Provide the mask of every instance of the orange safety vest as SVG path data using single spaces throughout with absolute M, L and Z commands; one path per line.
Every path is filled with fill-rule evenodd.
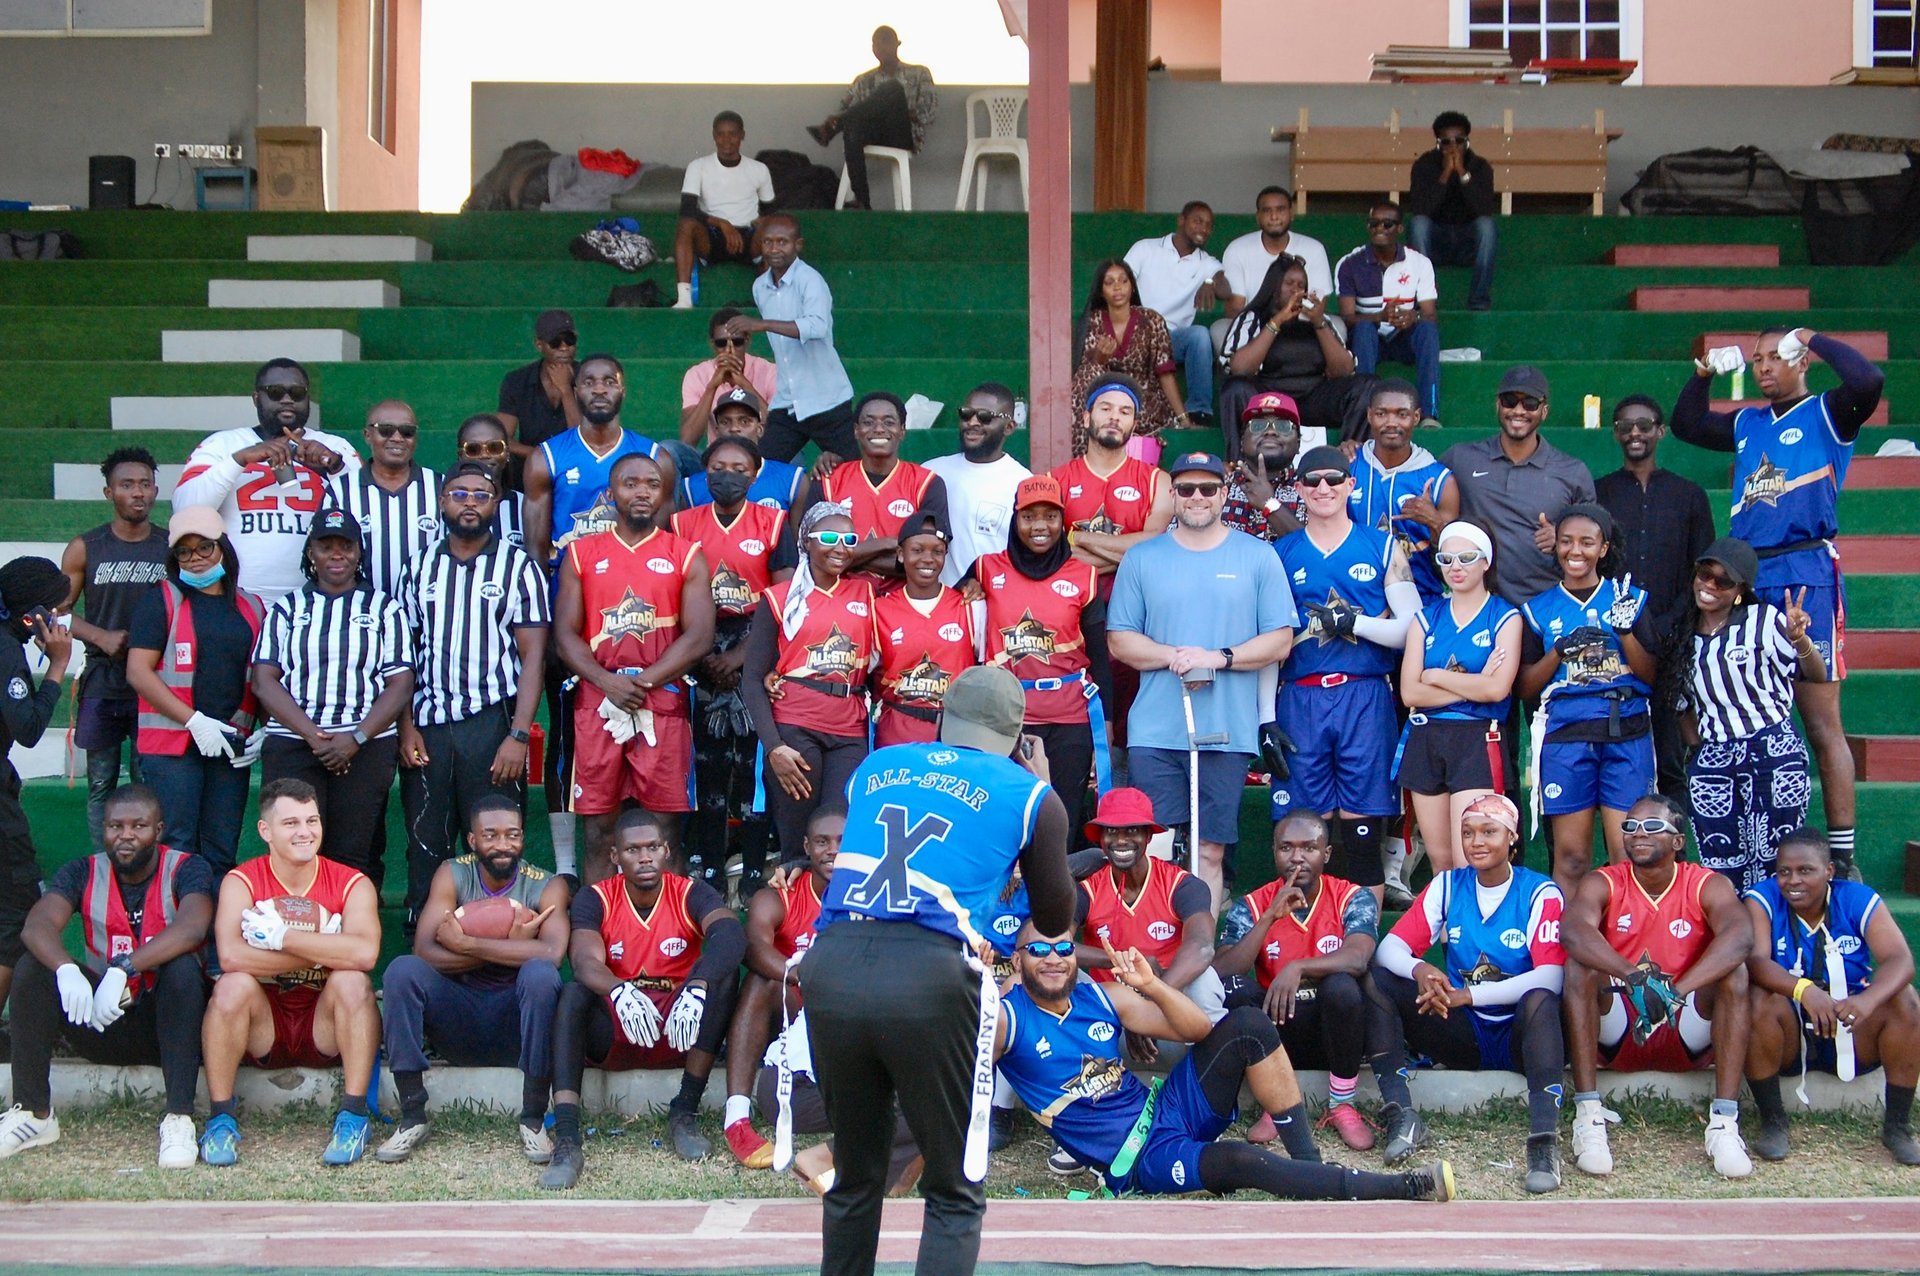
M 118 885 L 115 881 L 110 854 L 97 853 L 90 857 L 88 880 L 83 893 L 81 910 L 84 942 L 93 960 L 88 965 L 101 972 L 113 958 L 132 955 L 136 949 L 157 937 L 175 920 L 175 878 L 188 853 L 160 846 L 156 871 L 148 884 L 139 935 L 134 935 Z M 154 976 L 149 972 L 135 976 L 129 985 L 136 996 L 153 985 Z
M 168 624 L 168 635 L 156 672 L 163 684 L 190 709 L 193 705 L 193 682 L 197 666 L 197 649 L 191 606 L 181 606 L 185 595 L 171 579 L 160 582 Z M 191 736 L 184 725 L 161 713 L 142 696 L 138 703 L 136 747 L 140 754 L 163 756 L 183 756 L 191 746 Z M 249 678 L 238 710 L 228 721 L 243 737 L 250 734 L 260 714 Z M 235 603 L 257 640 L 265 619 L 265 606 L 258 597 L 243 590 L 235 590 Z

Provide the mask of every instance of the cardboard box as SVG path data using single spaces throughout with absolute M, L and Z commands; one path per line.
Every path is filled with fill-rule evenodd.
M 258 127 L 255 131 L 255 158 L 258 174 L 255 207 L 264 211 L 326 211 L 325 180 L 324 130 L 316 126 L 292 126 L 288 127 Z

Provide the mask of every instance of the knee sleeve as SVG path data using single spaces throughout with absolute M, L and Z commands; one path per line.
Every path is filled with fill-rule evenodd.
M 1700 1055 L 1712 1045 L 1712 1024 L 1698 1009 L 1696 994 L 1689 993 L 1676 1020 L 1676 1030 L 1684 1047 L 1692 1055 Z
M 1215 1033 L 1221 1035 L 1224 1042 L 1237 1052 L 1248 1067 L 1263 1060 L 1280 1048 L 1278 1028 L 1260 1007 L 1243 1006 L 1230 1011 L 1216 1026 Z
M 1624 1039 L 1630 1025 L 1625 999 L 1619 995 L 1617 990 L 1610 990 L 1611 994 L 1607 1008 L 1601 1015 L 1598 1026 L 1597 1043 L 1601 1049 L 1610 1052 L 1617 1048 Z

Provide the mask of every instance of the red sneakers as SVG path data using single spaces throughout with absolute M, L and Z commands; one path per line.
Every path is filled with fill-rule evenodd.
M 1355 1107 L 1348 1103 L 1342 1103 L 1331 1106 L 1316 1125 L 1316 1129 L 1331 1126 L 1338 1134 L 1347 1147 L 1356 1151 L 1371 1150 L 1375 1145 L 1375 1136 L 1372 1128 L 1366 1119 Z
M 727 1144 L 733 1155 L 746 1168 L 758 1170 L 771 1168 L 774 1158 L 773 1146 L 757 1132 L 749 1119 L 740 1119 L 727 1126 L 724 1131 Z

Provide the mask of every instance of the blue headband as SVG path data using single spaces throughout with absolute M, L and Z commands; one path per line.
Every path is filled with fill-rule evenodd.
M 1089 393 L 1085 402 L 1089 411 L 1096 400 L 1109 391 L 1117 391 L 1125 395 L 1133 404 L 1137 415 L 1141 410 L 1141 402 L 1137 393 L 1125 383 L 1115 380 L 1109 380 L 1098 383 Z

